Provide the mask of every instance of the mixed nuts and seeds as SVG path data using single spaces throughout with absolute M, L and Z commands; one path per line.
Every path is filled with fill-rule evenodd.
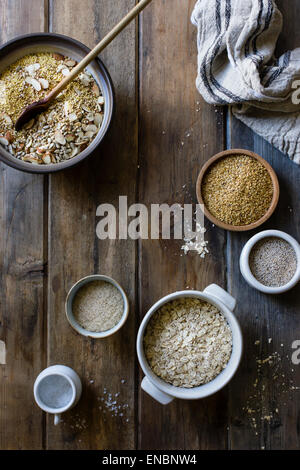
M 191 388 L 199 386 L 212 381 L 226 366 L 231 356 L 232 348 L 232 332 L 224 316 L 217 307 L 207 302 L 194 298 L 183 297 L 167 303 L 160 308 L 152 317 L 149 322 L 144 337 L 144 349 L 147 360 L 154 373 L 163 380 L 177 387 Z
M 25 55 L 9 67 L 0 76 L 0 144 L 16 158 L 32 164 L 54 164 L 73 158 L 89 146 L 96 136 L 102 124 L 104 112 L 104 98 L 93 76 L 86 70 L 70 83 L 58 96 L 46 111 L 30 121 L 18 133 L 14 127 L 15 123 L 21 112 L 26 106 L 45 97 L 76 65 L 76 61 L 59 54 L 45 53 Z
M 216 162 L 208 170 L 204 176 L 201 190 L 204 203 L 210 213 L 217 219 L 227 224 L 235 226 L 242 226 L 251 224 L 262 218 L 266 213 L 270 207 L 273 197 L 273 184 L 271 178 L 267 169 L 256 159 L 246 155 L 229 155 Z

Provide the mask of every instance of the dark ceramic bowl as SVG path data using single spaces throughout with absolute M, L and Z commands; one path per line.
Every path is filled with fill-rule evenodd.
M 102 125 L 96 137 L 86 149 L 76 156 L 69 160 L 59 163 L 47 165 L 36 165 L 20 160 L 13 156 L 0 145 L 0 160 L 14 168 L 31 173 L 49 173 L 59 171 L 73 166 L 85 159 L 91 154 L 104 138 L 109 128 L 112 119 L 114 108 L 114 93 L 112 81 L 109 74 L 101 60 L 97 58 L 87 67 L 89 71 L 93 76 L 101 90 L 105 101 L 104 110 L 104 116 Z M 47 52 L 52 52 L 67 56 L 77 61 L 79 61 L 91 50 L 78 41 L 66 36 L 49 33 L 37 33 L 18 37 L 0 47 L 0 74 L 10 65 L 20 58 L 30 53 Z

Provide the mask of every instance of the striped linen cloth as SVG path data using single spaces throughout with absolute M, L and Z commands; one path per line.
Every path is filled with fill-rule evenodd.
M 277 40 L 282 29 L 282 16 L 273 0 L 198 0 L 192 14 L 192 22 L 197 26 L 198 64 L 198 74 L 196 84 L 200 93 L 208 103 L 216 105 L 231 105 L 233 114 L 258 134 L 288 156 L 296 163 L 300 164 L 300 103 L 300 71 L 300 48 L 286 52 L 276 60 L 274 54 Z

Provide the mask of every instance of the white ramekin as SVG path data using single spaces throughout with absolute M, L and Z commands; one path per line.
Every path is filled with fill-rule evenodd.
M 127 319 L 129 312 L 129 303 L 126 295 L 124 291 L 120 285 L 113 279 L 107 276 L 103 275 L 90 275 L 79 280 L 70 290 L 67 296 L 65 307 L 66 315 L 69 322 L 72 327 L 81 335 L 97 339 L 105 338 L 115 333 L 123 326 Z M 123 314 L 119 322 L 112 328 L 108 330 L 101 332 L 95 332 L 89 331 L 81 327 L 74 317 L 72 309 L 73 300 L 78 290 L 86 284 L 96 280 L 105 281 L 110 283 L 116 287 L 122 295 L 124 306 Z
M 297 240 L 296 240 L 288 234 L 284 232 L 276 230 L 266 230 L 254 235 L 245 245 L 240 256 L 240 269 L 243 276 L 247 283 L 254 288 L 266 294 L 278 294 L 283 293 L 293 288 L 300 280 L 300 246 Z M 297 259 L 297 266 L 295 274 L 287 284 L 279 287 L 272 287 L 266 286 L 259 282 L 252 273 L 249 264 L 249 258 L 251 251 L 256 243 L 264 238 L 268 238 L 273 237 L 280 238 L 288 242 L 292 246 L 295 251 Z
M 181 291 L 173 293 L 162 298 L 152 306 L 145 316 L 139 328 L 137 339 L 137 353 L 139 362 L 142 369 L 145 374 L 141 384 L 142 389 L 150 395 L 160 403 L 166 405 L 176 398 L 191 400 L 203 398 L 212 395 L 224 387 L 232 378 L 239 366 L 242 354 L 243 345 L 241 329 L 237 320 L 232 311 L 235 307 L 236 301 L 233 297 L 220 287 L 214 283 L 206 288 L 203 292 L 190 290 L 191 291 Z M 168 384 L 157 376 L 150 367 L 145 356 L 143 343 L 145 331 L 148 323 L 153 314 L 163 305 L 173 300 L 185 297 L 197 298 L 208 302 L 216 306 L 224 315 L 231 329 L 233 341 L 232 352 L 230 359 L 226 367 L 215 379 L 208 383 L 191 389 L 178 387 Z

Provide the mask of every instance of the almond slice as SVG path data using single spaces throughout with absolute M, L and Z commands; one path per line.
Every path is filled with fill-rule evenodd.
M 85 134 L 85 137 L 89 139 L 91 139 L 93 137 L 94 133 L 95 132 L 89 131 L 88 130 Z
M 100 91 L 98 86 L 95 82 L 92 87 L 92 91 L 97 98 L 100 94 Z
M 0 144 L 6 146 L 10 145 L 9 144 L 8 140 L 4 137 L 1 136 L 0 139 Z
M 70 70 L 67 68 L 63 68 L 62 71 L 61 71 L 64 76 L 68 76 L 70 74 Z
M 23 161 L 28 162 L 35 164 L 41 164 L 42 162 L 42 160 L 37 157 L 34 156 L 30 154 L 28 154 L 23 157 L 22 158 Z
M 55 137 L 55 141 L 61 145 L 65 145 L 66 144 L 66 140 L 61 131 L 56 131 L 54 137 Z
M 96 113 L 94 119 L 94 121 L 95 125 L 99 127 L 102 123 L 103 119 L 103 115 L 99 113 Z
M 90 82 L 90 79 L 87 74 L 83 73 L 79 76 L 79 78 L 80 80 L 84 86 L 88 86 Z
M 50 152 L 46 152 L 48 153 L 44 153 L 46 154 L 42 156 L 43 163 L 46 164 L 51 164 L 52 162 L 53 156 Z
M 13 134 L 9 131 L 7 131 L 5 135 L 5 139 L 11 144 L 14 140 L 14 138 Z
M 46 151 L 46 149 L 39 147 L 36 149 L 36 153 L 39 155 L 43 155 Z
M 74 142 L 75 140 L 75 134 L 67 134 L 66 137 L 66 141 L 69 142 Z
M 25 80 L 25 82 L 32 86 L 33 86 L 33 87 L 36 91 L 40 91 L 41 89 L 41 85 L 39 81 L 31 77 L 26 77 Z
M 93 124 L 90 124 L 85 127 L 85 131 L 88 132 L 96 133 L 98 130 L 97 126 Z
M 36 71 L 40 69 L 40 64 L 38 63 L 33 63 L 35 64 L 31 64 L 25 67 L 25 71 L 29 73 L 29 75 L 34 75 Z
M 70 158 L 72 158 L 78 154 L 79 152 L 79 151 L 78 147 L 75 147 L 72 152 L 70 156 Z
M 12 121 L 9 115 L 5 113 L 1 113 L 0 116 L 6 123 L 6 124 L 11 125 L 12 125 Z
M 48 80 L 41 78 L 40 77 L 39 81 L 43 89 L 47 89 L 49 88 L 49 84 Z
M 63 60 L 64 60 L 65 57 L 64 56 L 60 54 L 55 53 L 51 55 L 53 56 L 53 58 L 58 61 Z
M 64 63 L 69 67 L 74 67 L 76 65 L 76 61 L 75 61 L 71 59 L 72 60 L 68 60 Z
M 68 101 L 67 100 L 64 104 L 64 112 L 67 117 L 70 112 L 71 114 L 72 108 L 72 104 Z
M 73 122 L 77 120 L 77 115 L 75 113 L 71 113 L 71 115 L 70 113 L 68 117 L 71 123 L 72 122 Z
M 60 64 L 59 66 L 58 64 L 57 71 L 58 73 L 62 71 L 65 67 L 66 68 L 64 64 Z

